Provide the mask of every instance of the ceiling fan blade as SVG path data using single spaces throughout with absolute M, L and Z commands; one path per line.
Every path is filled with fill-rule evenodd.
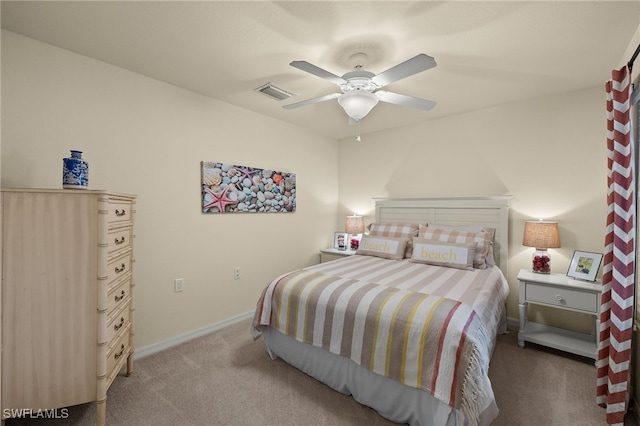
M 418 73 L 427 70 L 436 66 L 436 62 L 434 58 L 425 54 L 420 54 L 389 69 L 378 74 L 372 78 L 372 81 L 381 87 L 385 86 L 391 83 Z
M 328 100 L 337 98 L 343 94 L 340 93 L 335 93 L 326 95 L 319 97 L 313 98 L 295 103 L 290 104 L 282 106 L 285 109 L 292 109 L 304 106 L 315 103 L 322 102 Z
M 437 103 L 432 101 L 391 92 L 383 91 L 377 91 L 375 93 L 381 101 L 422 110 L 427 111 L 431 110 Z
M 323 69 L 305 61 L 292 61 L 290 65 L 303 71 L 307 72 L 324 79 L 329 81 L 337 85 L 345 84 L 346 82 L 344 79 Z

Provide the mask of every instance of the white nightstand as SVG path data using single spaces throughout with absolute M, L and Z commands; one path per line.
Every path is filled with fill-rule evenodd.
M 320 263 L 329 262 L 327 261 L 335 260 L 342 257 L 354 255 L 356 251 L 354 250 L 340 250 L 333 248 L 327 248 L 329 249 L 324 249 L 320 251 Z
M 601 281 L 591 282 L 579 281 L 560 274 L 540 274 L 525 270 L 521 270 L 517 277 L 520 283 L 519 300 L 520 329 L 518 335 L 518 346 L 523 348 L 525 341 L 539 344 L 591 358 L 597 359 L 597 335 L 599 327 L 600 303 L 600 298 L 602 291 Z M 547 306 L 559 309 L 584 313 L 595 316 L 595 335 L 581 333 L 528 321 L 527 316 L 527 307 L 529 303 Z

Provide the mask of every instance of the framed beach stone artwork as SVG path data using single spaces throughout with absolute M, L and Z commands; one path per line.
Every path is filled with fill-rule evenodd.
M 279 171 L 208 161 L 201 161 L 202 213 L 288 213 L 295 212 L 296 206 L 296 173 L 287 173 Z

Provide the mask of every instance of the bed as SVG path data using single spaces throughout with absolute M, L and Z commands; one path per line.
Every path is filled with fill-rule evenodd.
M 253 338 L 264 337 L 267 353 L 274 359 L 279 358 L 333 388 L 376 410 L 384 417 L 395 422 L 416 425 L 488 425 L 498 416 L 498 409 L 487 373 L 497 334 L 507 331 L 505 305 L 509 290 L 506 279 L 508 264 L 508 196 L 491 197 L 437 197 L 414 199 L 377 199 L 375 218 L 355 255 L 285 273 L 269 282 L 258 301 L 252 326 Z

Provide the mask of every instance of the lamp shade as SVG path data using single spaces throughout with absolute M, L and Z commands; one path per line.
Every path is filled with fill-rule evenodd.
M 545 221 L 527 221 L 524 228 L 523 245 L 529 247 L 534 247 L 540 250 L 545 250 L 549 248 L 560 248 L 561 246 L 558 224 L 557 222 Z
M 338 98 L 338 102 L 343 108 L 349 117 L 357 121 L 365 117 L 377 104 L 379 100 L 378 96 L 366 91 L 354 91 L 345 93 Z
M 346 225 L 346 233 L 353 235 L 356 234 L 360 234 L 364 233 L 364 222 L 361 216 L 354 215 L 352 216 L 347 216 Z

